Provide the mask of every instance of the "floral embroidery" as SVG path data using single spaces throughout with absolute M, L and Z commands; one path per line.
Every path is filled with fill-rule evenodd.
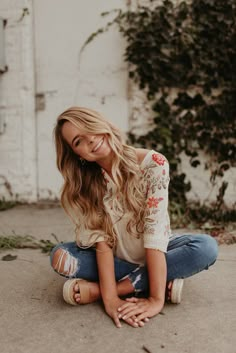
M 144 227 L 144 231 L 147 235 L 147 233 L 153 235 L 155 235 L 155 228 L 152 227 L 147 224 L 146 223 Z
M 168 209 L 167 211 L 168 201 L 168 186 L 169 182 L 168 163 L 164 156 L 158 153 L 152 153 L 150 162 L 145 165 L 142 171 L 143 177 L 142 181 L 145 186 L 146 191 L 145 195 L 147 200 L 147 207 L 145 213 L 144 238 L 151 236 L 149 242 L 152 237 L 153 245 L 156 241 L 155 238 L 169 238 L 171 232 L 169 222 Z
M 162 197 L 158 198 L 153 197 L 149 197 L 147 203 L 148 207 L 151 208 L 153 207 L 156 208 L 158 207 L 159 202 L 163 200 L 163 199 Z
M 109 182 L 109 181 L 106 176 L 105 170 L 103 169 L 101 169 L 102 173 L 103 176 L 106 183 L 107 185 Z
M 158 153 L 154 153 L 156 154 L 152 154 L 152 160 L 154 161 L 159 165 L 164 165 L 165 161 L 166 163 L 166 158 L 162 155 Z
M 168 162 L 164 156 L 157 152 L 151 151 L 145 163 L 143 163 L 139 173 L 140 181 L 140 191 L 144 194 L 146 207 L 144 217 L 144 227 L 143 240 L 146 247 L 163 249 L 165 252 L 165 246 L 167 246 L 168 240 L 171 233 L 169 221 L 168 208 L 168 197 L 169 169 Z M 105 209 L 110 216 L 119 240 L 120 232 L 127 233 L 126 225 L 129 218 L 125 213 L 125 203 L 122 194 L 117 193 L 117 189 L 104 170 L 102 169 L 103 176 L 107 185 L 106 191 L 103 200 Z M 138 234 L 136 238 L 140 238 L 140 234 Z M 125 237 L 123 237 L 123 242 L 125 242 Z

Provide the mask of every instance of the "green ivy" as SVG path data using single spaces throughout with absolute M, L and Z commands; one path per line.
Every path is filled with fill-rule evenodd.
M 224 195 L 228 185 L 223 181 L 213 205 L 204 205 L 199 212 L 201 205 L 187 202 L 186 194 L 191 188 L 191 184 L 186 182 L 186 175 L 179 172 L 180 153 L 184 152 L 190 159 L 191 166 L 196 167 L 200 164 L 199 151 L 203 151 L 208 157 L 204 167 L 211 170 L 211 181 L 214 186 L 217 177 L 222 177 L 225 171 L 236 164 L 236 30 L 236 0 L 196 0 L 189 4 L 184 1 L 175 6 L 171 1 L 165 0 L 162 5 L 154 6 L 139 6 L 136 11 L 118 12 L 114 21 L 127 41 L 125 53 L 125 59 L 130 65 L 129 75 L 147 94 L 147 99 L 154 102 L 152 107 L 155 115 L 153 129 L 143 136 L 130 135 L 131 142 L 137 145 L 156 149 L 166 155 L 170 163 L 172 181 L 170 188 L 171 212 L 173 220 L 180 219 L 184 214 L 186 222 L 193 218 L 204 218 L 204 214 L 212 220 L 217 213 L 217 221 L 234 218 L 235 212 L 226 208 L 224 201 Z M 177 93 L 176 98 L 171 100 L 169 95 L 174 88 Z

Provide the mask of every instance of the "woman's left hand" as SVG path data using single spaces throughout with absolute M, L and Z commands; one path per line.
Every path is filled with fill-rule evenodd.
M 135 321 L 138 322 L 147 318 L 150 318 L 156 315 L 160 312 L 163 307 L 164 303 L 163 300 L 159 299 L 149 298 L 141 298 L 131 297 L 133 298 L 128 298 L 126 299 L 127 303 L 124 304 L 117 309 L 119 313 L 118 317 L 125 320 L 131 317 L 136 317 Z

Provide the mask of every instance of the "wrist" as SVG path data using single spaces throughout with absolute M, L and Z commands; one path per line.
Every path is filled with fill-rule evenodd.
M 148 300 L 155 304 L 159 304 L 158 305 L 162 304 L 164 307 L 165 299 L 165 298 L 161 296 L 150 296 L 149 295 Z
M 118 296 L 117 289 L 115 285 L 111 286 L 105 286 L 100 283 L 100 288 L 101 294 L 103 301 L 104 302 L 108 302 L 114 299 L 114 298 L 118 298 Z
M 115 301 L 119 300 L 119 299 L 118 295 L 113 295 L 111 298 L 111 296 L 103 298 L 103 303 L 105 307 L 105 308 L 110 306 Z

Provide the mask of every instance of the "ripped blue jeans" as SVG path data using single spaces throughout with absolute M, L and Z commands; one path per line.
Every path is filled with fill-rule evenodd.
M 187 278 L 201 271 L 209 268 L 216 260 L 218 253 L 218 246 L 214 238 L 208 235 L 197 234 L 191 235 L 171 236 L 166 254 L 167 270 L 167 282 L 177 278 Z M 60 256 L 57 262 L 53 267 L 57 273 L 67 278 L 82 278 L 91 281 L 99 282 L 96 258 L 96 251 L 94 248 L 84 249 L 79 248 L 75 242 L 61 243 L 54 247 L 50 256 L 52 266 L 54 253 L 61 248 Z M 146 267 L 131 263 L 114 257 L 115 273 L 116 282 L 128 277 L 133 285 L 135 292 L 142 292 L 147 293 L 149 288 L 148 281 L 148 275 Z

